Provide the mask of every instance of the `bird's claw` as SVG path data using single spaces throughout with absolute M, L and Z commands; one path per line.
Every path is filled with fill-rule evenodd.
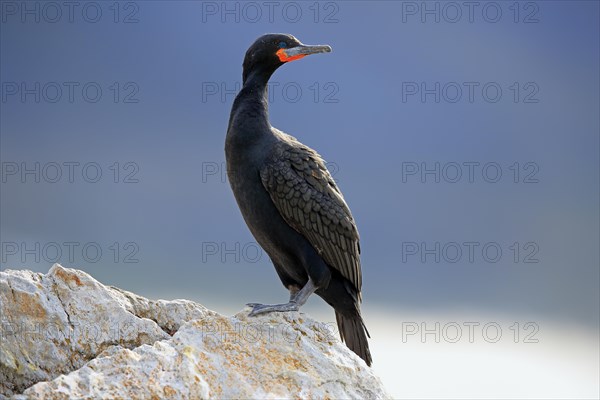
M 299 306 L 294 302 L 290 302 L 285 304 L 269 305 L 262 304 L 258 303 L 247 303 L 246 306 L 252 307 L 252 311 L 249 314 L 249 316 L 254 316 L 267 313 L 274 312 L 278 312 L 299 311 Z
M 265 311 L 260 311 L 266 306 L 260 303 L 248 303 L 245 305 L 252 308 L 252 310 L 249 314 L 249 316 L 253 316 L 261 314 L 261 313 Z

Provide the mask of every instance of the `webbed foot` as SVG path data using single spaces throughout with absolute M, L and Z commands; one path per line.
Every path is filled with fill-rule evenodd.
M 290 303 L 272 305 L 256 303 L 249 303 L 245 305 L 252 307 L 253 309 L 248 316 L 254 316 L 274 312 L 281 312 L 298 311 L 300 307 L 296 302 L 288 302 Z

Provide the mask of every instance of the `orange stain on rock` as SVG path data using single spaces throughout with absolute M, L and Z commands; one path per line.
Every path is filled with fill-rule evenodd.
M 18 291 L 13 291 L 15 303 L 22 314 L 37 319 L 45 319 L 47 314 L 37 295 L 31 295 L 31 294 Z
M 55 273 L 55 275 L 67 283 L 72 282 L 76 284 L 78 286 L 83 286 L 83 284 L 80 279 L 76 274 L 71 274 L 66 271 L 67 270 L 61 269 L 57 269 Z

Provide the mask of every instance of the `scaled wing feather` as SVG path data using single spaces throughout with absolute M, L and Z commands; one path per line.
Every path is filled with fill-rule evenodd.
M 313 150 L 289 137 L 289 141 L 283 141 L 276 144 L 272 156 L 261 168 L 260 173 L 263 184 L 285 221 L 309 241 L 328 265 L 336 269 L 353 284 L 360 294 L 362 283 L 360 259 L 359 235 L 352 215 L 343 197 L 320 156 Z

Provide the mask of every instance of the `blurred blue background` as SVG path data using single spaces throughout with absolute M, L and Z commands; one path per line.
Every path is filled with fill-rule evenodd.
M 557 332 L 573 330 L 585 336 L 589 377 L 598 371 L 599 261 L 599 2 L 589 1 L 481 2 L 469 7 L 462 2 L 195 2 L 191 1 L 83 2 L 71 9 L 60 2 L 2 1 L 0 80 L 2 84 L 0 122 L 2 268 L 26 268 L 45 273 L 53 262 L 86 271 L 102 282 L 155 298 L 190 298 L 222 313 L 235 313 L 247 302 L 280 302 L 288 297 L 266 255 L 258 248 L 241 218 L 225 176 L 223 147 L 231 104 L 240 85 L 243 54 L 256 37 L 269 32 L 289 32 L 308 44 L 331 44 L 333 53 L 311 57 L 281 67 L 271 79 L 271 123 L 319 151 L 327 161 L 352 210 L 362 236 L 365 318 L 377 342 L 377 331 L 394 343 L 391 327 L 409 315 L 429 321 L 434 316 L 464 320 L 534 321 L 539 326 L 539 338 L 558 335 L 557 348 L 570 348 Z M 306 312 L 333 318 L 333 314 L 320 299 L 311 299 Z M 581 396 L 598 396 L 597 377 L 586 380 Z M 576 393 L 534 389 L 515 392 L 517 396 Z M 467 396 L 467 384 L 442 393 Z M 390 369 L 380 373 L 393 386 Z M 407 392 L 390 389 L 398 397 Z

